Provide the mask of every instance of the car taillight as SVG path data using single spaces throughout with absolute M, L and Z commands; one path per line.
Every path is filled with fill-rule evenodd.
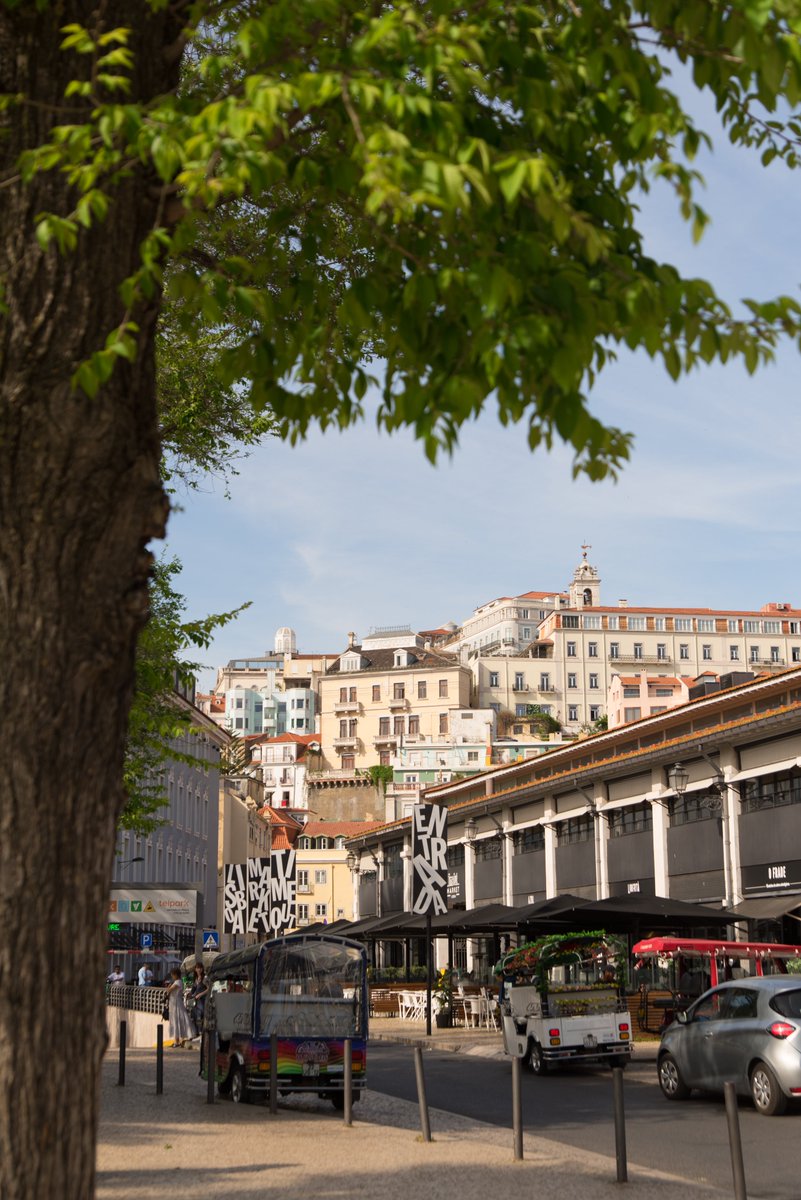
M 620 1023 L 619 1026 L 619 1030 L 622 1031 L 629 1031 L 629 1024 L 625 1023 Z
M 560 1032 L 561 1032 L 559 1028 L 550 1028 L 549 1031 L 549 1037 L 556 1037 L 560 1036 Z
M 789 1037 L 796 1032 L 796 1027 L 788 1022 L 776 1021 L 767 1029 L 770 1034 L 778 1039 L 784 1039 Z

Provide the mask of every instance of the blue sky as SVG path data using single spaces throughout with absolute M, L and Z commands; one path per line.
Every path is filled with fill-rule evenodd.
M 364 637 L 372 626 L 406 624 L 422 629 L 464 619 L 476 606 L 498 595 L 566 587 L 586 540 L 607 603 L 756 608 L 769 601 L 801 602 L 798 550 L 801 523 L 798 400 L 801 360 L 798 349 L 788 345 L 774 364 L 751 377 L 739 365 L 705 368 L 674 384 L 661 366 L 642 355 L 626 355 L 604 374 L 593 392 L 592 407 L 601 418 L 635 432 L 633 458 L 617 483 L 573 482 L 568 451 L 529 453 L 522 428 L 501 428 L 491 410 L 464 430 L 456 455 L 432 468 L 410 434 L 380 435 L 367 423 L 344 433 L 315 434 L 296 448 L 272 440 L 243 461 L 226 500 L 224 483 L 208 479 L 200 492 L 179 497 L 184 509 L 171 517 L 167 549 L 184 563 L 180 584 L 193 617 L 230 609 L 250 599 L 252 607 L 218 635 L 203 660 L 212 668 L 232 658 L 271 651 L 276 627 L 292 625 L 302 652 L 340 652 L 350 629 Z M 715 150 L 698 161 L 708 185 L 700 200 L 713 219 L 700 245 L 694 246 L 666 188 L 648 197 L 643 219 L 651 254 L 712 281 L 726 300 L 800 293 L 798 218 L 801 177 L 778 162 L 763 170 L 756 157 L 717 137 L 716 117 L 707 109 L 700 123 L 715 136 Z M 210 668 L 200 676 L 204 689 L 214 680 Z

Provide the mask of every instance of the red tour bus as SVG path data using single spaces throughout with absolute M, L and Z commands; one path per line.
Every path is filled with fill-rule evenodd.
M 635 944 L 632 951 L 634 959 L 633 977 L 640 990 L 639 1026 L 645 1032 L 659 1032 L 672 1022 L 677 1011 L 681 1011 L 708 989 L 731 979 L 787 973 L 790 960 L 798 960 L 798 970 L 801 974 L 801 945 L 731 941 L 677 937 L 647 938 Z

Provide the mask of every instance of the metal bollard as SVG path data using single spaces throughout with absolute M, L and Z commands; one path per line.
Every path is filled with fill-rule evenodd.
M 344 1122 L 345 1126 L 352 1126 L 352 1110 L 353 1102 L 352 1079 L 352 1039 L 346 1038 L 344 1044 L 344 1073 L 343 1077 L 344 1091 Z
M 163 1094 L 163 1057 L 164 1043 L 163 1036 L 164 1030 L 163 1023 L 159 1023 L 157 1027 L 156 1066 L 156 1094 L 159 1095 Z
M 119 1027 L 119 1057 L 118 1086 L 125 1087 L 125 1066 L 127 1033 L 127 1020 L 121 1020 Z
M 278 1043 L 277 1034 L 273 1033 L 270 1038 L 270 1083 L 269 1096 L 270 1114 L 277 1114 L 278 1087 L 277 1084 L 278 1064 L 277 1060 L 278 1056 Z
M 432 1141 L 423 1067 L 422 1050 L 419 1046 L 414 1048 L 415 1070 L 423 1140 L 427 1142 Z
M 216 1069 L 216 1058 L 217 1036 L 216 1030 L 207 1032 L 206 1037 L 207 1077 L 207 1104 L 215 1104 Z
M 615 1066 L 612 1070 L 614 1106 L 615 1136 L 616 1159 L 617 1169 L 617 1183 L 628 1182 L 625 1119 L 623 1085 L 623 1069 Z
M 729 1081 L 724 1083 L 724 1092 L 734 1189 L 734 1200 L 747 1200 L 746 1186 L 735 1083 Z
M 521 1161 L 523 1157 L 522 1099 L 521 1084 L 521 1059 L 517 1057 L 512 1057 L 512 1101 L 513 1123 L 514 1160 Z

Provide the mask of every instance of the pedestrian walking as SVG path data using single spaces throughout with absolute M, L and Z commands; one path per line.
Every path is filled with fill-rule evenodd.
M 143 987 L 148 987 L 152 985 L 153 981 L 153 972 L 149 964 L 145 963 L 140 968 L 138 972 L 138 986 Z

